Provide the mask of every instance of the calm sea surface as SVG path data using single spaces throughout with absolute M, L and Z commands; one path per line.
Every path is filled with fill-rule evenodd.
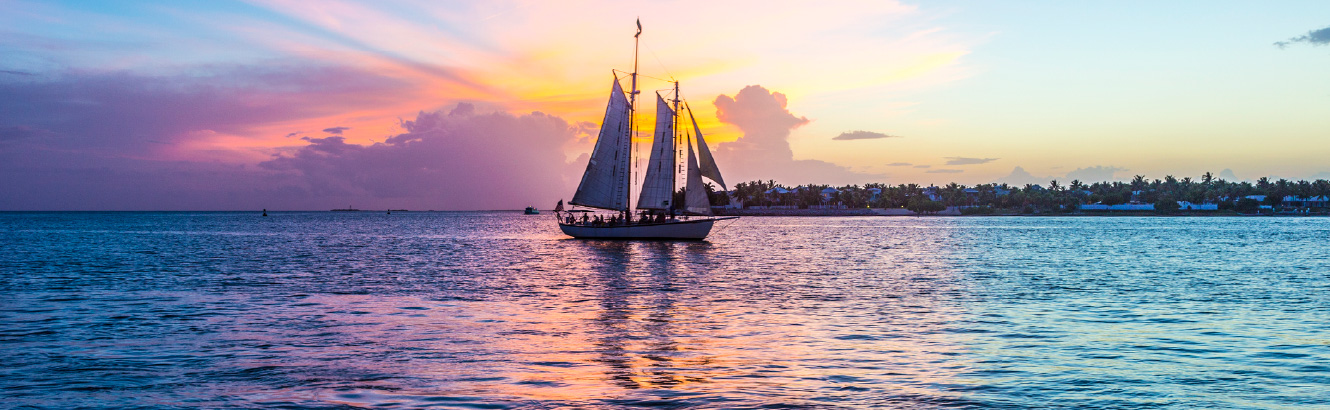
M 550 215 L 524 216 L 519 213 L 318 213 L 39 213 L 0 213 L 0 407 L 325 407 L 372 406 L 485 408 L 754 407 L 869 407 L 1330 408 L 1330 222 L 1328 218 L 1072 218 L 986 217 L 745 218 L 716 230 L 707 242 L 628 242 L 572 240 L 559 234 Z

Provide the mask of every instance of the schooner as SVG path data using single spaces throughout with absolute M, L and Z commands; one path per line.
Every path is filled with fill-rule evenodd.
M 714 216 L 702 177 L 708 178 L 727 190 L 718 168 L 690 109 L 680 96 L 678 81 L 672 81 L 673 91 L 669 99 L 657 92 L 655 129 L 649 157 L 636 203 L 632 203 L 632 137 L 635 131 L 636 96 L 640 93 L 638 83 L 636 43 L 640 41 L 641 25 L 639 20 L 635 43 L 634 60 L 630 93 L 625 93 L 616 72 L 603 122 L 586 170 L 570 203 L 575 206 L 613 212 L 608 215 L 595 215 L 589 210 L 564 210 L 562 200 L 555 209 L 560 228 L 566 234 L 576 238 L 630 239 L 705 239 L 716 221 L 738 218 Z M 691 122 L 692 134 L 685 130 L 680 134 L 678 127 L 684 111 Z M 675 198 L 681 171 L 683 175 L 683 203 L 676 203 Z M 688 153 L 680 165 L 682 150 Z

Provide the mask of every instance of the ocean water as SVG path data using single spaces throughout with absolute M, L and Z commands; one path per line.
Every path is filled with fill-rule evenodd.
M 265 218 L 255 213 L 0 213 L 0 408 L 187 407 L 698 408 L 1328 408 L 1330 400 L 1330 218 L 944 217 L 743 218 L 715 230 L 707 242 L 632 242 L 572 240 L 559 234 L 550 215 L 525 216 L 517 212 L 275 213 Z

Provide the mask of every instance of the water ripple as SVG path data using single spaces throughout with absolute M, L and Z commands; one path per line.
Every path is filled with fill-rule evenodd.
M 14 407 L 195 407 L 694 408 L 1005 408 L 1058 407 L 1119 408 L 1301 408 L 1330 406 L 1330 334 L 1323 325 L 1330 298 L 1330 247 L 1324 247 L 1330 221 L 1314 218 L 744 218 L 700 243 L 579 241 L 560 236 L 548 218 L 502 213 L 271 213 L 267 219 L 246 213 L 0 213 L 0 273 L 0 344 L 7 362 L 0 369 L 0 401 Z

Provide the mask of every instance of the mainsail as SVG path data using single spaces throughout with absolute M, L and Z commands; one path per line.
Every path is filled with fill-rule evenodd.
M 700 165 L 700 174 L 714 181 L 720 185 L 723 190 L 729 190 L 723 180 L 713 157 L 704 139 L 696 120 L 691 111 L 691 107 L 686 106 L 696 134 Z
M 654 138 L 637 208 L 642 209 L 669 210 L 671 204 L 675 173 L 673 160 L 675 151 L 674 142 L 674 111 L 658 93 L 658 105 Z
M 628 210 L 628 192 L 630 188 L 628 175 L 631 140 L 629 125 L 631 106 L 616 76 L 602 126 L 585 172 L 576 192 L 569 204 L 612 210 Z
M 691 144 L 685 144 L 689 146 L 687 159 L 688 163 L 685 190 L 685 211 L 695 214 L 708 215 L 712 215 L 709 199 L 704 185 L 702 180 L 697 160 Z M 700 137 L 697 142 L 701 143 Z

